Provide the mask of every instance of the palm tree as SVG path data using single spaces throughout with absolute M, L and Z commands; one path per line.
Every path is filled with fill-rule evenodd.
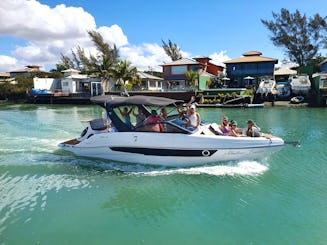
M 162 40 L 162 46 L 168 56 L 174 61 L 178 60 L 182 58 L 181 52 L 179 47 L 169 39 L 167 44 L 166 42 Z
M 96 31 L 92 30 L 93 31 L 87 31 L 96 48 L 98 52 L 97 55 L 86 55 L 85 50 L 79 46 L 75 50 L 72 50 L 72 59 L 67 56 L 61 55 L 61 60 L 59 64 L 57 64 L 57 70 L 62 70 L 72 68 L 80 70 L 84 73 L 93 74 L 98 74 L 101 78 L 101 83 L 103 90 L 103 94 L 108 91 L 109 83 L 110 78 L 114 76 L 112 72 L 119 60 L 119 56 L 118 51 L 116 45 L 111 46 L 105 42 L 101 34 Z
M 136 67 L 131 67 L 131 62 L 125 60 L 121 60 L 116 64 L 114 68 L 110 70 L 112 77 L 116 79 L 116 84 L 121 86 L 123 87 L 125 92 L 126 92 L 126 87 L 128 83 L 132 85 L 139 83 L 140 79 L 137 73 L 138 72 Z
M 184 74 L 189 87 L 193 86 L 193 87 L 197 85 L 196 82 L 197 84 L 198 78 L 198 73 L 192 70 L 189 70 L 184 73 Z
M 97 69 L 101 76 L 101 83 L 103 90 L 103 95 L 107 90 L 108 92 L 109 81 L 112 76 L 113 78 L 115 67 L 118 64 L 119 58 L 118 50 L 115 44 L 112 48 L 107 42 L 106 44 L 101 34 L 96 31 L 92 30 L 94 31 L 88 31 L 88 33 L 96 47 L 99 52 L 100 53 L 96 56 L 98 57 L 91 56 L 90 59 L 91 61 Z

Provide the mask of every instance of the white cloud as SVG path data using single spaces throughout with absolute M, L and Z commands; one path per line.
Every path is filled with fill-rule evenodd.
M 128 44 L 128 41 L 127 36 L 125 36 L 121 28 L 117 25 L 112 25 L 111 27 L 103 26 L 97 29 L 97 30 L 102 36 L 104 40 L 105 41 L 111 45 L 116 44 L 116 45 L 118 48 L 120 47 Z
M 79 46 L 85 49 L 87 53 L 95 54 L 96 50 L 90 38 L 87 33 L 87 30 L 97 30 L 110 45 L 115 44 L 119 49 L 121 58 L 131 61 L 132 65 L 136 67 L 140 70 L 147 70 L 162 71 L 161 65 L 171 61 L 164 51 L 163 48 L 156 43 L 145 43 L 138 45 L 130 44 L 121 27 L 115 24 L 111 26 L 102 26 L 97 28 L 95 18 L 81 7 L 70 7 L 63 4 L 56 6 L 52 8 L 35 0 L 0 0 L 0 35 L 12 36 L 26 41 L 26 43 L 17 46 L 11 51 L 12 57 L 0 55 L 0 71 L 8 71 L 16 69 L 22 69 L 27 65 L 39 65 L 49 69 L 54 68 L 55 64 L 60 61 L 60 54 L 71 55 L 71 50 Z M 229 59 L 225 50 L 210 56 L 213 62 L 221 62 Z M 183 57 L 190 57 L 190 53 L 181 51 Z
M 278 64 L 275 65 L 276 68 L 287 68 L 289 69 L 298 67 L 300 66 L 296 63 L 289 60 L 284 60 L 280 61 L 279 59 Z
M 171 61 L 169 57 L 166 54 L 162 47 L 157 44 L 144 43 L 141 45 L 137 46 L 131 45 L 125 46 L 120 48 L 120 53 L 122 58 L 131 61 L 132 65 L 136 67 L 140 70 L 145 70 L 162 71 L 162 67 L 160 65 Z
M 211 59 L 211 63 L 225 67 L 224 61 L 230 60 L 230 58 L 226 53 L 228 52 L 225 50 L 223 51 L 218 52 L 220 53 L 215 52 L 209 56 L 212 60 Z
M 0 0 L 0 35 L 14 36 L 26 41 L 25 45 L 16 46 L 15 50 L 12 50 L 13 59 L 15 59 L 24 66 L 33 64 L 37 65 L 54 67 L 55 64 L 59 62 L 61 52 L 65 55 L 70 55 L 73 48 L 80 46 L 90 52 L 94 53 L 95 49 L 90 38 L 87 33 L 87 30 L 95 30 L 99 31 L 106 41 L 120 47 L 129 43 L 121 28 L 117 25 L 113 25 L 109 27 L 103 26 L 97 29 L 94 17 L 79 7 L 68 7 L 62 4 L 52 8 L 35 0 L 25 1 L 27 0 Z M 7 71 L 12 70 L 12 65 L 8 63 Z M 2 69 L 7 68 L 4 64 Z
M 18 60 L 15 58 L 9 56 L 1 55 L 0 56 L 0 72 L 6 72 L 17 68 Z
M 85 30 L 95 29 L 96 25 L 93 16 L 83 10 L 83 8 L 69 7 L 62 4 L 52 8 L 37 1 L 33 0 L 28 1 L 24 0 L 1 0 L 0 5 L 0 32 L 3 34 L 11 35 L 32 41 L 43 41 L 55 39 L 67 39 L 85 37 Z

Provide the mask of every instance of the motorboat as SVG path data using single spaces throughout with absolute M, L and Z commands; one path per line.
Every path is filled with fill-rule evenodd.
M 263 158 L 277 151 L 284 143 L 283 139 L 269 135 L 264 135 L 260 137 L 236 137 L 219 135 L 221 133 L 217 124 L 204 122 L 196 129 L 187 127 L 186 122 L 182 120 L 176 109 L 183 101 L 160 97 L 144 96 L 133 96 L 129 97 L 111 96 L 97 96 L 90 98 L 92 102 L 101 106 L 105 109 L 111 123 L 115 128 L 114 132 L 110 127 L 106 126 L 102 119 L 98 119 L 90 120 L 80 137 L 60 143 L 58 146 L 65 150 L 72 152 L 76 155 L 89 157 L 100 158 L 129 163 L 184 167 L 189 166 L 201 165 L 209 163 L 217 163 L 223 161 L 259 159 Z M 149 116 L 153 111 L 162 108 L 166 108 L 169 112 L 167 118 L 151 124 L 143 124 L 136 127 L 134 122 L 135 120 L 133 116 L 130 124 L 126 124 L 123 119 L 119 109 L 127 107 L 129 108 L 136 107 L 142 110 L 145 116 Z M 152 130 L 151 126 L 160 125 L 160 130 Z
M 277 92 L 278 99 L 279 98 L 289 98 L 291 94 L 291 86 L 289 82 L 277 82 L 276 86 Z
M 299 104 L 303 102 L 304 101 L 304 97 L 299 95 L 299 96 L 292 97 L 290 101 L 291 104 Z
M 300 74 L 302 75 L 294 75 L 290 77 L 290 82 L 293 95 L 294 94 L 303 95 L 307 95 L 309 92 L 311 88 L 311 83 L 308 75 L 304 74 Z
M 268 94 L 276 94 L 276 90 L 275 85 L 276 87 L 276 81 L 273 79 L 262 79 L 256 92 L 257 93 L 263 95 L 268 96 Z

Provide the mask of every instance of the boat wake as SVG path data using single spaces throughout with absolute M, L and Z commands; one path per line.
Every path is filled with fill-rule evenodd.
M 162 175 L 180 174 L 189 175 L 195 175 L 204 174 L 216 176 L 227 176 L 244 175 L 242 176 L 251 175 L 258 175 L 263 173 L 269 170 L 267 166 L 255 161 L 243 161 L 235 163 L 230 163 L 227 165 L 205 166 L 186 168 L 173 169 L 159 170 L 140 172 L 136 174 L 155 176 Z

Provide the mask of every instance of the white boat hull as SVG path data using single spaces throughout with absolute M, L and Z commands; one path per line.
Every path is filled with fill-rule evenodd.
M 292 91 L 294 94 L 298 94 L 307 95 L 309 92 L 311 87 L 309 86 L 292 86 Z
M 252 137 L 238 137 L 194 134 L 190 135 L 180 134 L 136 132 L 128 132 L 112 133 L 106 132 L 97 134 L 76 144 L 63 143 L 59 144 L 60 147 L 77 155 L 82 156 L 100 158 L 117 161 L 133 163 L 169 166 L 192 166 L 223 161 L 240 160 L 251 160 L 266 157 L 278 150 L 284 143 L 282 139 L 275 137 L 268 139 L 264 137 L 250 138 Z
M 308 75 L 297 75 L 291 77 L 291 82 L 290 82 L 293 94 L 297 94 L 306 95 L 308 94 L 311 88 L 311 83 Z

